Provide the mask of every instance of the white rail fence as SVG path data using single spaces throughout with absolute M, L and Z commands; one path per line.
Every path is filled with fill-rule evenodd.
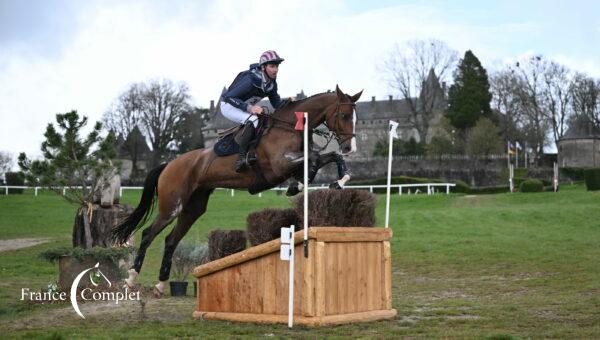
M 427 195 L 431 195 L 445 191 L 446 195 L 450 193 L 450 188 L 455 187 L 455 183 L 418 183 L 414 184 L 392 184 L 390 187 L 398 190 L 398 195 L 402 195 L 403 191 L 407 194 L 412 194 L 427 193 Z M 0 188 L 5 195 L 9 195 L 9 189 L 34 189 L 35 196 L 38 196 L 38 191 L 46 188 L 36 186 L 38 187 L 20 186 L 0 186 Z M 372 194 L 375 189 L 386 188 L 386 185 L 347 185 L 343 188 L 360 189 L 368 189 Z M 143 187 L 124 186 L 120 188 L 120 196 L 122 196 L 124 190 L 142 190 Z M 319 186 L 311 186 L 307 189 L 312 190 L 327 189 L 328 187 L 324 185 Z M 276 191 L 286 191 L 288 188 L 280 187 L 276 187 L 269 190 Z M 235 196 L 235 189 L 218 189 L 221 190 L 225 190 L 230 191 L 231 197 Z M 64 186 L 62 189 L 63 196 L 69 188 Z M 262 198 L 262 192 L 257 195 Z M 412 187 L 416 189 L 411 192 Z M 75 189 L 82 187 L 73 187 Z M 439 188 L 437 192 L 435 188 Z

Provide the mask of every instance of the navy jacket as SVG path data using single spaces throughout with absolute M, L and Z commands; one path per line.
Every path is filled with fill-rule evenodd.
M 268 97 L 272 106 L 277 109 L 284 105 L 286 101 L 281 99 L 277 92 L 277 84 L 275 80 L 265 79 L 261 70 L 258 64 L 251 64 L 248 70 L 239 73 L 227 90 L 222 96 L 222 100 L 241 110 L 249 112 L 250 106 L 257 104 L 263 97 Z

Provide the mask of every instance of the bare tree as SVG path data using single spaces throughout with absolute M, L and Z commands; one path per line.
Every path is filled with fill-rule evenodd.
M 544 75 L 544 82 L 545 86 L 542 92 L 545 109 L 544 111 L 547 118 L 551 124 L 555 144 L 561 139 L 566 131 L 569 118 L 572 114 L 572 95 L 570 90 L 573 79 L 573 74 L 568 68 L 553 61 L 551 61 L 545 71 Z
M 572 105 L 574 116 L 583 116 L 589 119 L 595 126 L 600 127 L 600 80 L 595 80 L 582 73 L 577 73 L 572 81 L 570 90 L 573 101 Z
M 522 103 L 518 94 L 519 79 L 513 68 L 509 67 L 491 74 L 490 81 L 490 89 L 492 93 L 492 100 L 491 104 L 493 109 L 499 114 L 502 121 L 501 125 L 504 141 L 515 141 L 522 138 L 519 128 L 522 123 L 522 114 L 523 110 Z
M 127 138 L 140 121 L 142 105 L 141 91 L 142 84 L 132 84 L 125 92 L 120 95 L 116 101 L 112 104 L 110 109 L 103 115 L 103 123 L 108 130 L 112 130 L 115 134 L 120 135 L 124 138 Z
M 0 178 L 2 178 L 6 172 L 9 172 L 12 168 L 13 164 L 14 164 L 12 156 L 9 152 L 4 151 L 0 151 Z
M 115 135 L 119 135 L 126 141 L 124 145 L 131 158 L 132 164 L 132 178 L 138 177 L 138 171 L 137 165 L 142 148 L 137 138 L 133 138 L 132 132 L 137 128 L 142 116 L 142 84 L 133 84 L 124 92 L 118 98 L 104 114 L 102 120 L 107 129 L 113 131 Z
M 533 147 L 538 155 L 543 154 L 543 149 L 547 144 L 547 135 L 551 128 L 549 121 L 544 111 L 545 107 L 544 99 L 546 99 L 544 95 L 545 83 L 545 75 L 549 67 L 550 63 L 541 56 L 534 56 L 529 58 L 524 62 L 517 62 L 515 70 L 519 77 L 517 88 L 517 94 L 522 104 L 523 110 L 523 125 L 528 143 Z
M 427 81 L 437 76 L 437 80 L 442 81 L 449 75 L 451 69 L 458 59 L 458 52 L 451 49 L 442 41 L 432 39 L 427 41 L 419 40 L 410 41 L 401 46 L 396 45 L 382 66 L 383 72 L 387 75 L 386 80 L 391 88 L 399 92 L 402 99 L 406 100 L 411 112 L 410 124 L 419 132 L 420 141 L 427 141 L 429 128 L 436 109 L 445 109 L 444 93 L 438 84 L 433 84 Z
M 147 85 L 141 85 L 141 122 L 143 132 L 150 142 L 153 150 L 153 166 L 157 165 L 167 157 L 169 152 L 169 148 L 176 137 L 177 127 L 184 114 L 192 110 L 191 106 L 188 102 L 190 97 L 187 85 L 183 83 L 175 84 L 169 80 L 153 80 Z

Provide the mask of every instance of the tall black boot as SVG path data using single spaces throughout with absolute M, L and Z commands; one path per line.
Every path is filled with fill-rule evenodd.
M 254 136 L 255 132 L 254 124 L 251 122 L 246 122 L 244 129 L 240 138 L 239 147 L 239 157 L 235 165 L 235 171 L 239 173 L 248 168 L 249 166 L 247 159 L 247 155 L 249 147 L 249 145 L 252 140 Z

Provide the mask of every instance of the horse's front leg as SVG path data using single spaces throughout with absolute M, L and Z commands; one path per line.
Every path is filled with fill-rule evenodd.
M 348 169 L 344 159 L 342 155 L 334 152 L 333 159 L 336 162 L 338 174 L 338 180 L 330 184 L 329 188 L 336 189 L 342 189 L 350 178 L 350 174 L 348 173 Z

